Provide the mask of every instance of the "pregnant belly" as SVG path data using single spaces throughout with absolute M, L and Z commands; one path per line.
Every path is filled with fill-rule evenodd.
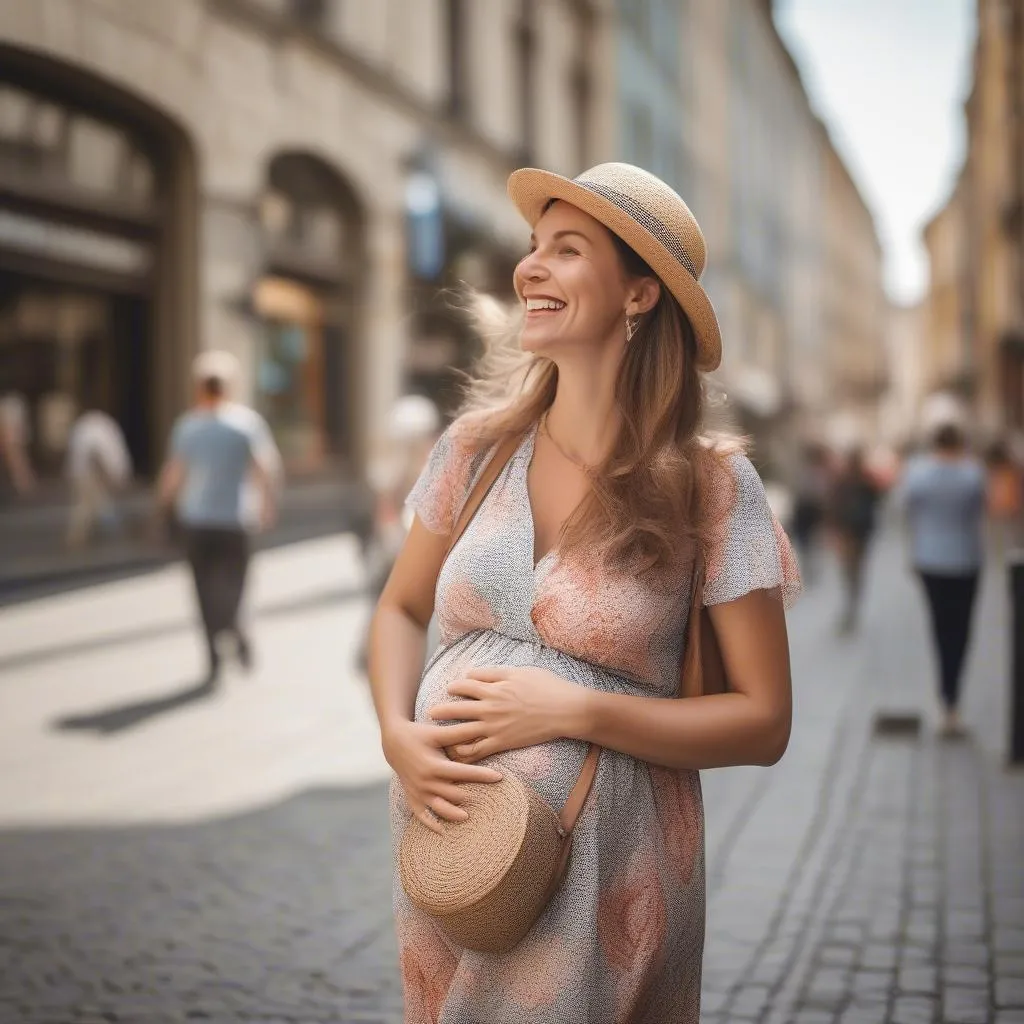
M 515 639 L 488 630 L 466 635 L 455 643 L 439 651 L 424 674 L 417 696 L 415 717 L 419 721 L 429 721 L 428 712 L 437 705 L 459 700 L 450 696 L 447 687 L 475 667 L 502 665 L 544 668 L 579 684 L 601 689 L 613 689 L 612 679 L 593 667 L 554 650 L 540 643 Z M 557 811 L 578 779 L 588 747 L 587 743 L 565 739 L 500 753 L 480 762 L 509 775 L 514 775 L 526 782 Z

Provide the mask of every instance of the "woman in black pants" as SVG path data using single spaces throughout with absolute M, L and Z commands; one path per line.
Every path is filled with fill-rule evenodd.
M 921 578 L 929 607 L 940 676 L 940 691 L 944 714 L 942 730 L 945 735 L 957 735 L 962 731 L 958 711 L 962 671 L 969 641 L 972 612 L 983 561 L 983 529 L 986 487 L 983 465 L 969 452 L 961 427 L 949 422 L 935 430 L 931 451 L 912 460 L 907 468 L 904 486 L 913 563 Z

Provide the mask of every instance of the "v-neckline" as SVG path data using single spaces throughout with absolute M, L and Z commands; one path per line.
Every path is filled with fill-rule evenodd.
M 557 557 L 558 547 L 557 541 L 538 559 L 536 555 L 536 526 L 529 485 L 529 473 L 533 460 L 539 428 L 539 420 L 533 426 L 527 437 L 527 444 L 521 464 L 520 470 L 521 484 L 523 490 L 529 522 L 528 550 L 532 573 L 536 576 L 547 563 Z

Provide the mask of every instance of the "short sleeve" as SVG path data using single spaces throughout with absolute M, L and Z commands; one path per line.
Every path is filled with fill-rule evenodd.
M 707 542 L 704 600 L 707 605 L 727 603 L 758 589 L 778 589 L 787 608 L 794 602 L 801 589 L 799 568 L 789 540 L 768 502 L 764 486 L 756 470 L 748 458 L 741 454 L 733 454 L 727 459 L 726 472 L 718 473 L 709 505 L 712 520 Z
M 189 438 L 192 432 L 189 427 L 189 420 L 187 416 L 181 416 L 175 422 L 170 436 L 169 447 L 170 455 L 175 458 L 187 459 L 189 455 Z
M 260 414 L 254 414 L 249 439 L 251 456 L 272 479 L 277 479 L 281 474 L 281 456 L 268 423 Z
M 474 440 L 473 421 L 465 416 L 454 421 L 435 443 L 420 474 L 405 503 L 431 532 L 443 535 L 450 534 L 475 480 L 483 468 L 490 450 Z

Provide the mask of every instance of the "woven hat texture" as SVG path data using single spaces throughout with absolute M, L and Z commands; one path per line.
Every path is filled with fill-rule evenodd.
M 595 166 L 574 179 L 536 168 L 523 168 L 513 172 L 508 181 L 508 193 L 531 227 L 536 224 L 550 199 L 565 201 L 589 214 L 622 239 L 644 259 L 678 302 L 691 322 L 697 341 L 699 370 L 716 370 L 721 360 L 721 332 L 711 301 L 699 282 L 706 264 L 706 243 L 698 223 L 682 198 L 662 180 L 636 166 L 623 163 L 607 163 Z
M 526 935 L 547 903 L 560 878 L 567 838 L 562 835 L 555 813 L 532 788 L 512 776 L 493 784 L 465 784 L 467 820 L 462 822 L 441 821 L 443 832 L 435 833 L 415 817 L 408 821 L 398 855 L 401 882 L 412 904 L 432 916 L 451 939 L 464 948 L 496 954 L 510 950 Z

